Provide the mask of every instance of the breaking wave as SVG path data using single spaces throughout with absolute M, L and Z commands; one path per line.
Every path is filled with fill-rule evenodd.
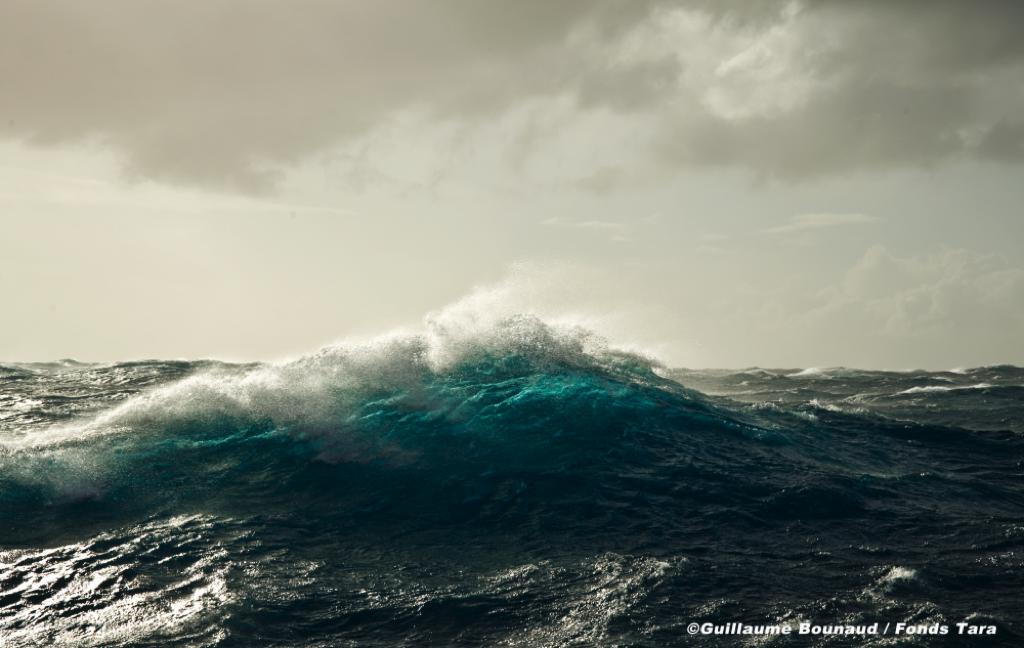
M 100 646 L 168 645 L 553 646 L 677 645 L 686 621 L 733 618 L 751 623 L 808 618 L 833 624 L 989 615 L 1009 646 L 1021 640 L 1009 621 L 1018 606 L 998 592 L 1020 591 L 1024 499 L 1018 486 L 1024 437 L 1011 426 L 1020 419 L 1020 369 L 1003 367 L 952 374 L 863 372 L 858 370 L 705 372 L 670 370 L 642 354 L 616 350 L 588 330 L 523 316 L 476 319 L 446 315 L 432 320 L 424 331 L 340 345 L 282 364 L 235 365 L 205 361 L 4 366 L 0 378 L 5 407 L 0 421 L 0 633 L 11 645 Z M 957 399 L 959 410 L 922 407 L 921 400 L 949 396 L 935 387 L 955 387 L 985 400 Z M 697 639 L 694 645 L 731 645 L 722 638 Z

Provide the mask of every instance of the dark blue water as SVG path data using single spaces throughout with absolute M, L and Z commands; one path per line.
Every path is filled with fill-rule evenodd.
M 1024 646 L 1024 370 L 1007 366 L 948 372 L 876 372 L 847 370 L 697 371 L 663 369 L 640 357 L 608 350 L 583 332 L 557 332 L 530 318 L 518 318 L 483 333 L 460 337 L 412 336 L 330 349 L 285 365 L 231 365 L 209 362 L 5 364 L 0 370 L 0 646 L 947 646 Z M 769 640 L 687 635 L 689 622 L 955 623 L 996 626 L 996 636 L 782 637 Z

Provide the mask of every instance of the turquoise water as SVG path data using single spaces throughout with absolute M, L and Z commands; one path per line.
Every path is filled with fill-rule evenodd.
M 737 639 L 687 635 L 689 622 L 954 623 L 966 619 L 997 626 L 997 636 L 969 640 L 962 637 L 905 637 L 885 644 L 861 638 L 779 638 L 772 645 L 1022 645 L 1021 613 L 1024 592 L 1024 371 L 1010 366 L 952 372 L 870 372 L 837 370 L 670 371 L 643 357 L 610 350 L 585 332 L 556 330 L 528 317 L 456 341 L 414 335 L 330 348 L 284 365 L 228 365 L 214 362 L 71 363 L 5 365 L 0 369 L 0 640 L 5 646 L 737 646 Z

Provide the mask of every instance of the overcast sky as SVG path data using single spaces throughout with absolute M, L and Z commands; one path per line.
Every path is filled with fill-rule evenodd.
M 530 312 L 587 323 L 619 344 L 646 349 L 673 365 L 939 368 L 1024 361 L 1024 8 L 1019 1 L 574 1 L 148 1 L 4 0 L 0 16 L 0 360 L 107 360 L 152 357 L 281 358 L 345 338 L 416 325 L 426 314 L 461 300 L 492 312 Z

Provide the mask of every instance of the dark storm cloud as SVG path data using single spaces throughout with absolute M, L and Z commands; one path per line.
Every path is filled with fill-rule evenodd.
M 787 20 L 784 3 L 775 4 L 776 14 L 763 10 L 756 20 L 725 4 L 708 5 L 722 24 L 743 24 L 747 30 L 783 25 L 801 45 L 802 53 L 792 58 L 792 71 L 813 85 L 804 99 L 786 110 L 769 115 L 749 115 L 742 119 L 721 119 L 707 112 L 668 121 L 661 145 L 669 161 L 694 164 L 741 164 L 764 174 L 795 177 L 890 166 L 925 166 L 958 155 L 1004 162 L 1024 160 L 1024 37 L 1024 2 L 901 1 L 844 2 L 837 0 L 811 0 Z
M 261 191 L 273 185 L 275 171 L 378 127 L 397 112 L 411 108 L 440 119 L 486 120 L 529 98 L 570 95 L 580 110 L 602 108 L 652 124 L 660 136 L 651 156 L 665 167 L 718 165 L 743 166 L 761 174 L 797 177 L 861 168 L 930 164 L 958 155 L 1017 163 L 1024 153 L 1024 4 L 1012 2 L 810 2 L 796 9 L 789 3 L 564 1 L 556 2 L 477 2 L 470 0 L 354 2 L 242 0 L 179 2 L 10 0 L 0 5 L 0 135 L 46 146 L 95 141 L 122 154 L 128 174 L 175 182 Z M 672 31 L 672 16 L 681 11 L 706 15 L 709 35 L 760 46 L 753 64 L 730 77 L 712 69 L 702 76 L 692 53 L 703 44 Z M 662 44 L 639 56 L 621 56 L 624 41 L 645 44 L 648 34 L 660 34 Z M 735 115 L 708 107 L 718 84 L 727 84 Z M 794 81 L 793 97 L 773 86 Z M 756 109 L 765 92 L 772 96 L 767 109 Z
M 48 145 L 93 138 L 124 152 L 131 172 L 153 178 L 257 188 L 269 181 L 267 166 L 291 162 L 371 127 L 395 110 L 420 105 L 450 112 L 493 111 L 530 93 L 550 91 L 562 82 L 556 71 L 538 63 L 558 47 L 572 26 L 592 23 L 604 37 L 612 38 L 618 25 L 628 25 L 642 5 L 574 1 L 491 5 L 466 0 L 345 2 L 309 1 L 290 3 L 272 1 L 156 2 L 116 1 L 94 3 L 15 0 L 0 5 L 0 126 L 5 134 Z

